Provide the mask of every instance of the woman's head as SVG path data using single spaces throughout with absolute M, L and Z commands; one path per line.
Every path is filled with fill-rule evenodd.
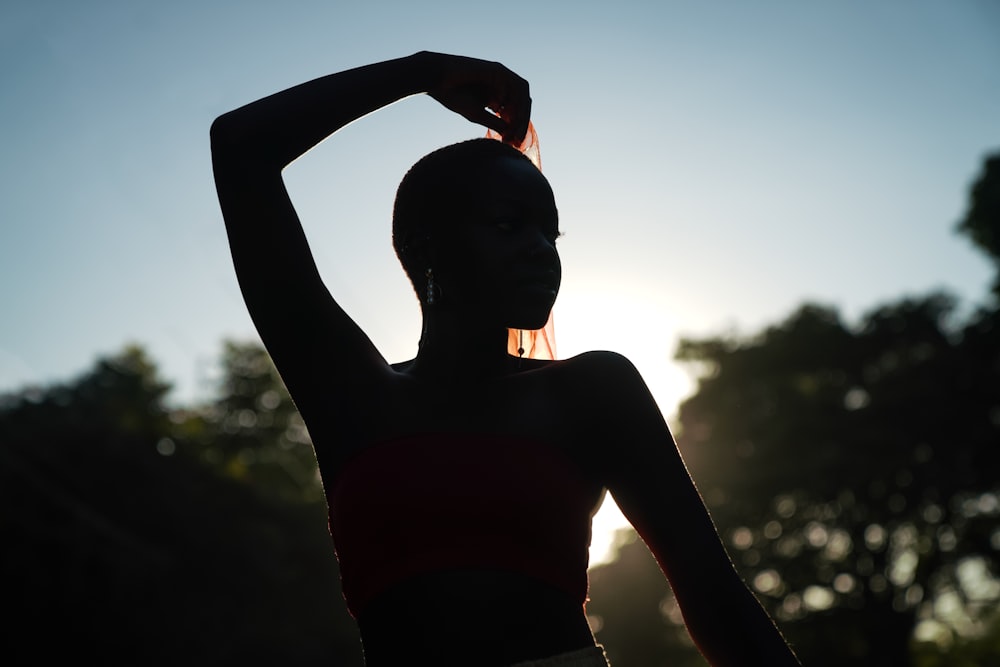
M 517 150 L 494 139 L 477 139 L 441 148 L 418 161 L 405 176 L 398 189 L 393 214 L 393 245 L 420 298 L 425 302 L 425 272 L 431 268 L 449 304 L 470 307 L 480 303 L 487 308 L 499 309 L 518 322 L 509 322 L 508 327 L 541 328 L 560 284 L 560 266 L 554 243 L 558 233 L 558 217 L 551 189 L 541 172 Z

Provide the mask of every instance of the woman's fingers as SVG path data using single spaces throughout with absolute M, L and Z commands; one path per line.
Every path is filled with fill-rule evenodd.
M 438 54 L 444 67 L 438 84 L 427 92 L 444 106 L 470 120 L 500 133 L 507 143 L 518 144 L 524 139 L 530 119 L 531 101 L 528 82 L 499 63 L 458 56 L 442 56 Z
M 518 146 L 523 142 L 529 129 L 531 109 L 531 98 L 528 96 L 522 109 L 508 120 L 509 133 L 502 133 L 504 141 L 513 145 Z
M 508 125 L 500 116 L 490 113 L 482 95 L 463 90 L 445 90 L 429 93 L 432 97 L 445 107 L 470 121 L 500 132 L 506 131 Z

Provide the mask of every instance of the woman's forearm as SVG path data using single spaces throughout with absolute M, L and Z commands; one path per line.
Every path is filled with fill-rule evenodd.
M 800 663 L 760 603 L 734 572 L 729 576 L 718 576 L 716 580 L 705 582 L 697 596 L 686 595 L 681 608 L 690 633 L 698 648 L 714 667 L 745 667 L 751 665 L 766 665 L 770 667 L 799 667 Z
M 225 164 L 242 172 L 249 163 L 256 169 L 281 169 L 340 128 L 365 115 L 410 95 L 426 92 L 443 106 L 469 120 L 499 132 L 505 141 L 517 145 L 524 139 L 530 119 L 531 103 L 528 82 L 499 63 L 461 56 L 422 51 L 410 56 L 364 66 L 319 78 L 255 101 L 216 118 L 211 131 L 214 160 L 217 168 Z
M 380 62 L 325 76 L 293 87 L 240 107 L 217 118 L 211 127 L 213 152 L 222 150 L 277 169 L 283 168 L 334 132 L 362 116 L 410 95 L 427 91 L 435 80 L 435 61 L 431 53 L 422 52 L 411 56 Z

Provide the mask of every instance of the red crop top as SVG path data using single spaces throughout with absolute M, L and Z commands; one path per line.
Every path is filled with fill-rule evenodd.
M 328 492 L 330 526 L 340 567 L 343 593 L 352 616 L 357 617 L 369 601 L 394 585 L 421 574 L 450 569 L 485 568 L 519 572 L 563 589 L 582 604 L 586 601 L 588 556 L 592 516 L 599 490 L 565 454 L 550 445 L 513 436 L 445 433 L 409 436 L 369 446 L 347 464 Z

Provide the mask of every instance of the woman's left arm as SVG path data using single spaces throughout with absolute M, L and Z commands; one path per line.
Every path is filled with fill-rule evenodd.
M 638 372 L 626 358 L 610 353 L 597 353 L 601 384 L 614 390 L 601 393 L 602 451 L 596 453 L 606 474 L 605 485 L 651 551 L 670 584 L 692 639 L 713 667 L 764 665 L 773 667 L 801 665 L 768 615 L 736 572 L 702 500 L 684 464 L 664 418 Z

